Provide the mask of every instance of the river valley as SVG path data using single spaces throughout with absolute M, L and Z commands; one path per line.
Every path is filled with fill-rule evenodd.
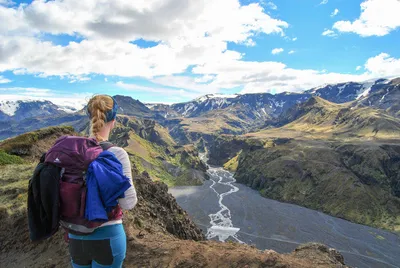
M 231 241 L 255 245 L 258 249 L 272 249 L 280 253 L 288 253 L 301 244 L 309 242 L 317 242 L 325 244 L 336 249 L 342 253 L 347 264 L 353 267 L 400 267 L 400 237 L 390 232 L 352 223 L 348 221 L 330 216 L 323 213 L 298 206 L 264 198 L 256 191 L 244 185 L 236 184 L 232 173 L 218 167 L 211 167 L 208 171 L 210 179 L 201 186 L 187 186 L 170 188 L 169 192 L 174 196 L 181 207 L 186 210 L 195 222 L 203 231 L 208 239 L 223 241 Z

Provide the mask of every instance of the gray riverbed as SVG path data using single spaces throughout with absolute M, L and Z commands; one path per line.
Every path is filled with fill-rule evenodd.
M 172 188 L 168 191 L 176 198 L 179 205 L 187 211 L 194 221 L 203 231 L 209 239 L 224 241 L 232 240 L 241 243 L 253 244 L 260 249 L 272 249 L 281 253 L 287 253 L 293 251 L 298 245 L 310 242 L 319 242 L 339 250 L 345 258 L 346 264 L 356 267 L 400 267 L 400 237 L 393 233 L 353 223 L 312 210 L 295 205 L 283 203 L 277 201 L 264 198 L 257 192 L 246 186 L 236 183 L 231 173 L 220 168 L 212 167 L 208 170 L 211 179 L 200 186 L 176 187 Z

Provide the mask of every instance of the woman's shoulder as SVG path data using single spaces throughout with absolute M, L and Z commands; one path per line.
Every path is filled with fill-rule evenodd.
M 107 151 L 108 151 L 114 154 L 119 160 L 124 159 L 129 159 L 129 157 L 126 151 L 121 147 L 115 146 L 110 147 Z
M 115 145 L 107 149 L 108 151 L 113 152 L 118 152 L 127 154 L 127 153 L 124 148 L 123 148 Z

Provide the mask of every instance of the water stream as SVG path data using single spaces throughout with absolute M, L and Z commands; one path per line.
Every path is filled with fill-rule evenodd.
M 370 227 L 352 223 L 348 221 L 330 216 L 323 213 L 295 205 L 284 203 L 261 197 L 258 192 L 243 185 L 235 183 L 234 175 L 220 167 L 210 167 L 208 171 L 210 179 L 201 186 L 187 186 L 171 188 L 170 192 L 175 196 L 179 205 L 187 211 L 194 221 L 203 231 L 208 239 L 223 241 L 235 241 L 240 243 L 253 244 L 260 249 L 272 249 L 281 253 L 287 253 L 292 251 L 301 244 L 309 242 L 319 242 L 339 250 L 345 258 L 346 264 L 356 267 L 400 267 L 400 237 L 390 232 Z M 204 155 L 202 160 L 207 161 Z

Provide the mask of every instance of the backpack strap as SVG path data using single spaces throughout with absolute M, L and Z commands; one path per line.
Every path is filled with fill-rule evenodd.
M 100 142 L 100 146 L 102 147 L 103 151 L 105 151 L 109 149 L 110 148 L 115 146 L 114 144 L 108 141 L 102 141 L 104 142 Z

